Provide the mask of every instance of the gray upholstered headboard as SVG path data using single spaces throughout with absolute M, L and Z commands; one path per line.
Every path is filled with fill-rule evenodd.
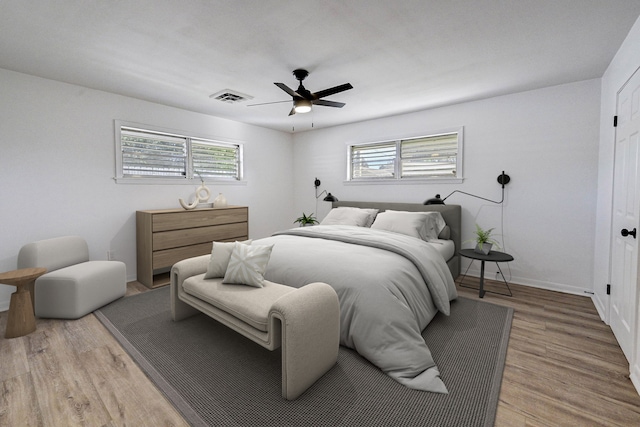
M 439 211 L 451 230 L 451 240 L 454 241 L 456 254 L 448 263 L 450 270 L 455 280 L 460 273 L 460 257 L 457 252 L 461 249 L 461 205 L 429 205 L 408 203 L 378 202 L 340 201 L 336 201 L 332 203 L 332 207 L 347 207 L 370 208 L 379 209 L 381 212 L 388 209 L 392 210 L 418 212 L 423 211 Z

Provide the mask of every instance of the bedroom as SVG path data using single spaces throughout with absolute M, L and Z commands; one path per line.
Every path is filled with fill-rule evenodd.
M 89 241 L 92 259 L 106 259 L 107 251 L 127 264 L 128 280 L 136 279 L 134 211 L 141 209 L 177 207 L 177 199 L 190 196 L 196 186 L 115 185 L 112 179 L 114 171 L 113 119 L 121 119 L 238 140 L 245 143 L 245 185 L 210 184 L 213 193 L 223 192 L 231 203 L 250 207 L 250 236 L 263 237 L 276 230 L 290 227 L 300 213 L 317 211 L 312 181 L 318 176 L 324 188 L 344 200 L 372 200 L 420 202 L 438 193 L 445 195 L 457 188 L 494 199 L 499 197 L 500 188 L 494 179 L 504 169 L 514 180 L 507 188 L 504 210 L 506 244 L 519 260 L 511 265 L 514 282 L 578 294 L 595 291 L 608 280 L 607 250 L 595 249 L 595 242 L 608 246 L 607 203 L 611 177 L 610 120 L 615 110 L 615 93 L 639 65 L 640 24 L 636 23 L 606 74 L 586 80 L 352 124 L 291 134 L 43 78 L 4 69 L 0 71 L 1 88 L 0 117 L 2 188 L 0 271 L 14 269 L 18 250 L 23 243 L 56 235 L 81 234 Z M 345 142 L 408 133 L 465 125 L 465 184 L 362 186 L 344 184 Z M 475 219 L 487 227 L 498 226 L 502 209 L 461 196 L 451 201 L 464 206 L 463 227 L 470 236 Z M 12 287 L 1 286 L 0 305 L 6 311 Z M 319 202 L 317 215 L 323 217 L 330 208 L 327 203 Z

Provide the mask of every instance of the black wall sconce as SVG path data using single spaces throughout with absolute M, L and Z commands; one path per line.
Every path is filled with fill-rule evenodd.
M 464 192 L 459 190 L 455 190 L 448 195 L 443 199 L 441 199 L 439 193 L 433 198 L 429 199 L 424 202 L 425 205 L 440 204 L 445 204 L 444 201 L 448 198 L 455 193 L 460 193 L 474 197 L 497 204 L 502 204 L 504 200 L 504 191 L 505 185 L 510 182 L 510 177 L 503 171 L 497 178 L 498 183 L 502 185 L 502 197 L 500 201 L 496 201 L 492 200 L 469 193 Z
M 325 190 L 324 190 L 318 194 L 318 188 L 321 184 L 321 181 L 317 178 L 316 177 L 314 183 L 316 199 L 320 197 L 324 194 L 326 194 L 326 196 L 323 200 L 323 201 L 334 202 L 334 201 L 338 201 L 337 197 L 333 196 L 329 191 L 329 193 Z

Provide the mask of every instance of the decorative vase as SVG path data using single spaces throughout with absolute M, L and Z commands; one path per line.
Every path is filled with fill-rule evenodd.
M 227 201 L 225 197 L 222 193 L 218 193 L 220 194 L 215 198 L 213 202 L 213 206 L 216 208 L 226 207 L 227 205 Z
M 478 243 L 473 251 L 484 255 L 488 255 L 491 251 L 492 245 L 491 243 Z

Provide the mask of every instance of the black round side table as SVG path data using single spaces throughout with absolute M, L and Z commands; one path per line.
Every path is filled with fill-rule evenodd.
M 495 262 L 498 267 L 509 292 L 508 296 L 512 296 L 511 291 L 498 264 L 500 262 L 509 262 L 514 260 L 513 256 L 504 252 L 496 251 L 491 251 L 486 255 L 481 253 L 475 252 L 474 249 L 463 249 L 458 252 L 462 256 L 473 260 L 477 260 L 481 261 L 481 268 L 479 292 L 479 297 L 483 299 L 485 292 L 491 292 L 484 290 L 484 277 L 485 263 L 486 261 Z

